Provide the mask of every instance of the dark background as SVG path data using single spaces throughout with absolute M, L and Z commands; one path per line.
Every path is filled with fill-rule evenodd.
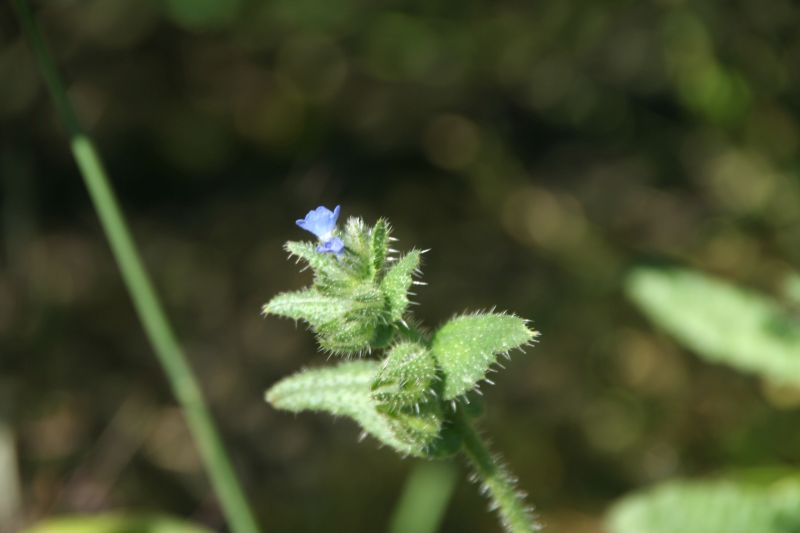
M 417 316 L 432 327 L 460 311 L 499 307 L 532 319 L 543 335 L 536 348 L 515 358 L 488 394 L 485 426 L 552 532 L 599 532 L 604 509 L 622 494 L 665 479 L 713 474 L 735 468 L 796 465 L 800 459 L 800 424 L 791 409 L 798 395 L 699 361 L 649 325 L 623 297 L 624 274 L 640 261 L 677 261 L 775 294 L 800 257 L 799 115 L 800 9 L 788 0 L 535 1 L 191 0 L 65 0 L 34 2 L 80 118 L 99 146 L 149 269 L 204 389 L 265 531 L 381 531 L 415 461 L 401 459 L 369 439 L 359 444 L 355 425 L 319 415 L 278 413 L 262 401 L 266 387 L 303 366 L 326 364 L 309 333 L 287 321 L 260 318 L 259 307 L 277 292 L 308 283 L 280 249 L 283 240 L 305 238 L 293 221 L 318 205 L 342 205 L 343 216 L 389 217 L 403 248 L 429 248 Z M 0 252 L 0 413 L 17 448 L 24 521 L 65 513 L 116 509 L 164 511 L 224 529 L 221 516 L 168 387 L 142 333 L 10 4 L 0 4 L 0 174 L 3 248 Z M 445 516 L 443 531 L 480 532 L 498 529 L 474 485 L 462 481 Z

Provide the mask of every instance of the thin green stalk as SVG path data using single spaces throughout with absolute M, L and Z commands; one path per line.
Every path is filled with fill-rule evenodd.
M 36 19 L 26 0 L 16 0 L 17 11 L 25 33 L 29 40 L 56 108 L 69 134 L 72 152 L 90 195 L 139 318 L 185 416 L 229 525 L 235 533 L 256 533 L 258 528 L 236 476 L 196 379 L 169 323 L 140 258 L 99 156 L 90 139 L 83 133 L 43 38 Z
M 525 495 L 515 487 L 516 480 L 501 462 L 498 456 L 491 453 L 481 437 L 477 432 L 466 414 L 462 410 L 457 419 L 458 426 L 463 440 L 463 451 L 473 468 L 482 485 L 482 491 L 490 498 L 492 509 L 496 510 L 505 529 L 511 533 L 534 533 L 540 531 L 540 527 L 533 516 L 532 511 L 525 501 Z
M 424 462 L 417 465 L 410 474 L 402 495 L 394 510 L 389 529 L 389 533 L 435 533 L 443 517 L 456 483 L 457 471 L 450 462 Z

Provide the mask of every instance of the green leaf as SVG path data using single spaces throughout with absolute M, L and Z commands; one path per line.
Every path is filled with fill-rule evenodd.
M 435 362 L 428 349 L 420 344 L 411 342 L 403 342 L 394 346 L 381 364 L 380 368 L 371 386 L 372 394 L 378 410 L 387 416 L 394 431 L 399 439 L 425 450 L 439 438 L 444 418 L 439 400 L 434 391 L 432 386 L 437 378 Z
M 609 533 L 797 533 L 800 529 L 800 485 L 796 481 L 784 482 L 765 488 L 722 481 L 709 482 L 673 482 L 623 499 L 611 509 L 607 521 Z
M 674 336 L 677 340 L 709 361 L 727 364 L 739 370 L 760 375 L 778 383 L 800 384 L 800 322 L 783 310 L 777 302 L 763 295 L 746 290 L 697 272 L 677 268 L 669 269 L 641 268 L 634 271 L 627 279 L 628 295 L 650 319 Z
M 444 375 L 444 400 L 451 400 L 469 391 L 483 379 L 491 365 L 496 362 L 498 354 L 504 353 L 530 342 L 538 333 L 526 327 L 526 321 L 517 316 L 495 313 L 462 316 L 452 319 L 436 332 L 432 345 L 432 351 Z
M 370 342 L 371 349 L 385 349 L 390 345 L 395 335 L 395 328 L 387 324 L 379 324 L 376 328 L 375 336 L 373 338 Z
M 421 451 L 426 456 L 434 448 L 440 438 L 444 417 L 440 403 L 436 401 L 420 402 L 414 406 L 388 412 L 384 411 L 382 406 L 378 408 L 380 412 L 385 414 L 389 424 L 398 440 Z
M 386 297 L 387 307 L 387 316 L 389 322 L 397 322 L 401 320 L 409 303 L 408 296 L 408 292 L 413 280 L 414 271 L 419 267 L 421 253 L 417 249 L 401 257 L 395 265 L 387 271 L 381 283 L 381 289 Z
M 372 278 L 383 270 L 389 247 L 389 238 L 390 228 L 388 223 L 385 219 L 381 218 L 376 223 L 371 232 L 371 240 L 370 253 L 372 264 Z
M 404 454 L 418 456 L 425 456 L 424 450 L 399 438 L 387 417 L 376 410 L 376 406 L 371 393 L 371 385 L 379 368 L 379 363 L 372 361 L 353 361 L 341 363 L 337 366 L 315 369 L 307 369 L 282 380 L 266 392 L 266 400 L 276 408 L 296 412 L 308 410 L 326 412 L 336 416 L 348 416 L 357 422 L 365 431 L 381 442 Z
M 318 341 L 321 348 L 335 354 L 344 355 L 369 351 L 373 343 L 379 341 L 383 332 L 380 325 L 371 320 L 355 320 L 351 319 L 331 322 L 319 327 L 315 330 L 318 336 Z
M 366 236 L 355 237 L 351 235 L 345 239 L 347 250 L 340 256 L 330 253 L 322 253 L 317 251 L 318 243 L 289 241 L 285 244 L 285 248 L 290 254 L 290 258 L 296 257 L 298 262 L 302 260 L 314 271 L 314 288 L 323 294 L 330 296 L 338 296 L 347 293 L 351 288 L 371 279 L 369 268 L 370 262 L 367 256 Z M 363 232 L 367 228 L 358 219 L 350 219 L 359 221 L 357 225 Z M 358 250 L 353 248 L 358 245 Z
M 290 258 L 294 257 L 305 262 L 314 272 L 315 284 L 328 288 L 345 287 L 351 283 L 350 277 L 346 269 L 346 265 L 333 254 L 329 253 L 322 253 L 317 251 L 317 243 L 308 242 L 288 241 L 284 247 L 290 255 Z
M 76 515 L 56 518 L 37 523 L 24 531 L 24 533 L 209 533 L 212 531 L 202 526 L 161 515 L 145 515 L 113 513 L 108 514 Z
M 436 377 L 436 368 L 435 361 L 427 348 L 417 343 L 403 342 L 394 346 L 383 361 L 379 371 L 371 387 L 376 402 L 381 406 L 385 406 L 390 413 L 404 408 L 413 407 L 430 398 L 434 397 L 432 385 Z
M 298 261 L 302 260 L 308 264 L 313 270 L 335 270 L 337 267 L 337 261 L 334 254 L 317 252 L 317 243 L 305 241 L 289 241 L 285 243 L 284 248 L 290 255 L 290 257 L 296 257 Z
M 352 301 L 342 298 L 326 296 L 313 289 L 305 289 L 300 291 L 280 293 L 262 307 L 262 313 L 294 319 L 303 319 L 313 327 L 318 327 L 341 318 L 353 309 Z
M 371 246 L 370 229 L 361 218 L 350 217 L 346 222 L 343 238 L 346 248 L 346 252 L 344 256 L 353 274 L 357 279 L 366 280 L 371 280 L 373 276 L 373 264 L 371 258 Z
M 795 306 L 800 305 L 800 273 L 796 272 L 792 272 L 783 280 L 783 295 L 789 303 Z
M 357 353 L 369 349 L 372 341 L 382 341 L 386 334 L 380 328 L 383 317 L 383 309 L 384 303 L 382 295 L 372 284 L 364 283 L 350 287 L 346 295 L 330 296 L 321 293 L 314 288 L 279 294 L 263 307 L 263 314 L 271 314 L 294 319 L 303 319 L 311 325 L 317 335 L 321 347 L 337 354 Z
M 458 427 L 445 414 L 445 419 L 442 424 L 440 432 L 436 440 L 430 443 L 426 449 L 427 454 L 431 458 L 437 458 L 441 459 L 450 457 L 461 450 L 463 442 L 461 433 Z

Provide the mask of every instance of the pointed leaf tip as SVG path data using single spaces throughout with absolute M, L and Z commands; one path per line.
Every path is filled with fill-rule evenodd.
M 390 227 L 388 223 L 385 219 L 381 218 L 376 223 L 371 231 L 370 237 L 371 277 L 373 278 L 383 270 L 385 263 L 389 247 L 390 231 Z
M 398 260 L 386 273 L 381 283 L 381 289 L 386 298 L 387 304 L 387 317 L 389 322 L 399 322 L 402 318 L 409 304 L 408 292 L 413 280 L 415 273 L 419 266 L 420 260 L 420 252 L 417 250 L 413 250 Z
M 444 400 L 451 400 L 475 388 L 479 381 L 484 380 L 491 365 L 497 362 L 497 356 L 529 343 L 539 334 L 526 326 L 525 320 L 513 315 L 498 313 L 462 315 L 449 321 L 436 332 L 432 345 L 432 351 L 444 374 Z

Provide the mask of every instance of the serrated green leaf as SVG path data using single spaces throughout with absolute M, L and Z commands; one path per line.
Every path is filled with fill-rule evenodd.
M 432 355 L 426 347 L 420 344 L 411 342 L 401 342 L 393 347 L 386 356 L 371 387 L 375 399 L 379 405 L 384 406 L 391 412 L 406 408 L 412 407 L 432 397 L 432 385 L 436 377 L 436 366 Z
M 348 416 L 357 422 L 365 431 L 381 442 L 404 454 L 419 456 L 425 456 L 425 451 L 419 447 L 399 439 L 388 418 L 376 410 L 376 405 L 372 398 L 371 385 L 379 368 L 379 363 L 372 361 L 354 361 L 341 363 L 333 367 L 305 370 L 282 380 L 266 392 L 266 400 L 276 408 L 296 412 L 308 410 L 326 412 L 336 416 Z
M 628 295 L 650 319 L 670 333 L 680 342 L 708 360 L 729 365 L 742 371 L 758 374 L 775 382 L 795 384 L 800 383 L 800 321 L 786 313 L 776 301 L 757 293 L 743 289 L 703 274 L 683 269 L 640 268 L 634 271 L 627 280 Z
M 389 322 L 396 322 L 401 320 L 409 303 L 408 296 L 408 292 L 413 280 L 414 271 L 419 267 L 420 259 L 420 253 L 417 249 L 405 255 L 396 262 L 386 273 L 381 283 L 381 289 L 386 297 L 387 307 L 387 317 Z
M 531 341 L 538 334 L 528 328 L 524 320 L 516 316 L 496 313 L 460 316 L 449 321 L 436 332 L 432 345 L 432 351 L 444 375 L 444 400 L 451 400 L 473 389 L 480 380 L 484 379 L 487 371 L 500 354 L 521 346 Z
M 797 533 L 800 529 L 800 485 L 795 481 L 780 483 L 768 488 L 758 487 L 722 481 L 709 482 L 674 482 L 624 498 L 610 510 L 607 522 L 609 533 Z
M 25 530 L 24 533 L 143 533 L 210 533 L 210 530 L 205 527 L 162 515 L 108 513 L 103 514 L 83 515 L 74 515 L 50 519 L 36 524 Z
M 389 236 L 390 228 L 388 223 L 385 219 L 381 218 L 376 223 L 372 229 L 370 235 L 371 239 L 370 254 L 372 265 L 371 277 L 374 277 L 383 270 L 389 246 Z

